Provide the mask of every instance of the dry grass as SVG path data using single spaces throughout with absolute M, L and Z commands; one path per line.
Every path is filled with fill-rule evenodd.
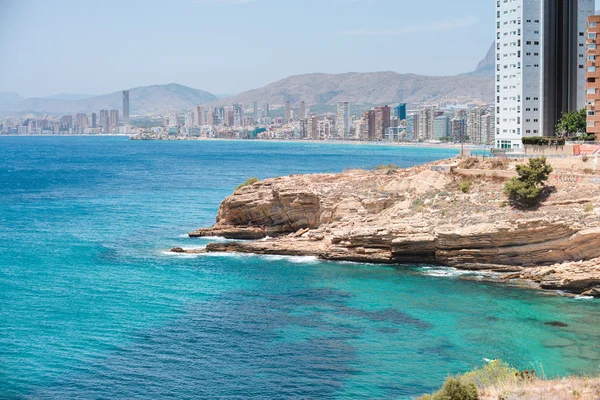
M 566 378 L 559 380 L 536 380 L 529 382 L 518 380 L 507 381 L 500 384 L 480 391 L 480 400 L 487 400 L 578 400 L 595 400 L 600 399 L 600 378 Z

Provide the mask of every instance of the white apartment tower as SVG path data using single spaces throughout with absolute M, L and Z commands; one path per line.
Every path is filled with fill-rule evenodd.
M 337 108 L 336 121 L 336 125 L 338 137 L 345 138 L 349 136 L 350 128 L 350 106 L 348 102 L 339 102 Z
M 495 147 L 509 149 L 522 147 L 521 138 L 529 136 L 555 136 L 555 126 L 563 112 L 571 111 L 585 107 L 585 48 L 587 18 L 594 13 L 595 0 L 495 0 L 496 10 L 496 70 L 495 74 L 496 108 L 496 124 Z

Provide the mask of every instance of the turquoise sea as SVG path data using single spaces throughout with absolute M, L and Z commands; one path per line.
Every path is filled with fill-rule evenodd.
M 385 266 L 322 262 L 309 258 L 226 255 L 176 256 L 164 252 L 174 246 L 201 246 L 208 241 L 188 239 L 184 233 L 213 223 L 220 201 L 249 176 L 262 178 L 299 173 L 332 172 L 387 163 L 407 166 L 455 155 L 454 150 L 370 146 L 229 141 L 211 142 L 140 142 L 118 137 L 0 137 L 0 399 L 192 399 L 196 398 L 393 399 L 411 398 L 438 387 L 446 376 L 482 365 L 484 359 L 501 358 L 522 369 L 534 367 L 549 376 L 600 372 L 600 303 L 587 299 L 574 299 L 493 283 L 450 269 L 422 266 Z M 565 322 L 564 328 L 546 324 L 553 321 Z

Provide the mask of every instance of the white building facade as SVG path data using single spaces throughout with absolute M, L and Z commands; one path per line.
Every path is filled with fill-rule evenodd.
M 563 112 L 576 110 L 585 107 L 585 47 L 587 18 L 594 13 L 594 0 L 496 0 L 496 70 L 495 74 L 496 116 L 495 148 L 516 149 L 522 147 L 522 138 L 530 136 L 555 136 L 555 125 Z

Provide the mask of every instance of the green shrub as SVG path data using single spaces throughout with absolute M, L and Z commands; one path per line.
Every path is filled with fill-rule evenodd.
M 583 155 L 581 159 L 582 159 L 583 162 L 587 162 L 589 159 L 589 158 L 587 155 Z
M 459 183 L 459 188 L 463 193 L 467 193 L 470 192 L 472 185 L 472 181 L 466 180 L 464 180 Z
M 529 159 L 528 164 L 518 165 L 516 167 L 518 177 L 513 178 L 506 183 L 504 189 L 505 193 L 513 204 L 522 207 L 531 207 L 537 205 L 541 200 L 542 191 L 550 173 L 553 171 L 551 165 L 547 164 L 545 157 Z
M 468 372 L 463 375 L 463 378 L 475 384 L 479 388 L 483 389 L 483 388 L 500 384 L 511 381 L 517 381 L 516 375 L 519 371 L 517 369 L 510 367 L 510 365 L 500 360 L 495 360 L 488 363 L 481 368 Z
M 562 138 L 552 137 L 540 137 L 534 136 L 536 137 L 526 137 L 522 138 L 522 143 L 525 145 L 531 145 L 550 146 L 554 145 L 555 146 L 562 146 L 566 144 L 566 139 Z
M 437 392 L 432 395 L 425 395 L 419 398 L 419 400 L 479 400 L 478 390 L 475 384 L 459 376 L 457 377 L 450 377 L 446 379 L 442 388 Z
M 586 203 L 584 207 L 584 211 L 585 213 L 589 213 L 593 212 L 595 208 L 593 204 L 591 203 Z
M 416 199 L 411 203 L 411 207 L 410 207 L 413 211 L 420 212 L 424 209 L 425 205 L 424 201 L 420 199 Z
M 241 188 L 251 185 L 259 181 L 257 177 L 251 177 L 253 178 L 248 178 L 245 182 L 245 183 L 238 185 L 235 189 L 236 191 Z

